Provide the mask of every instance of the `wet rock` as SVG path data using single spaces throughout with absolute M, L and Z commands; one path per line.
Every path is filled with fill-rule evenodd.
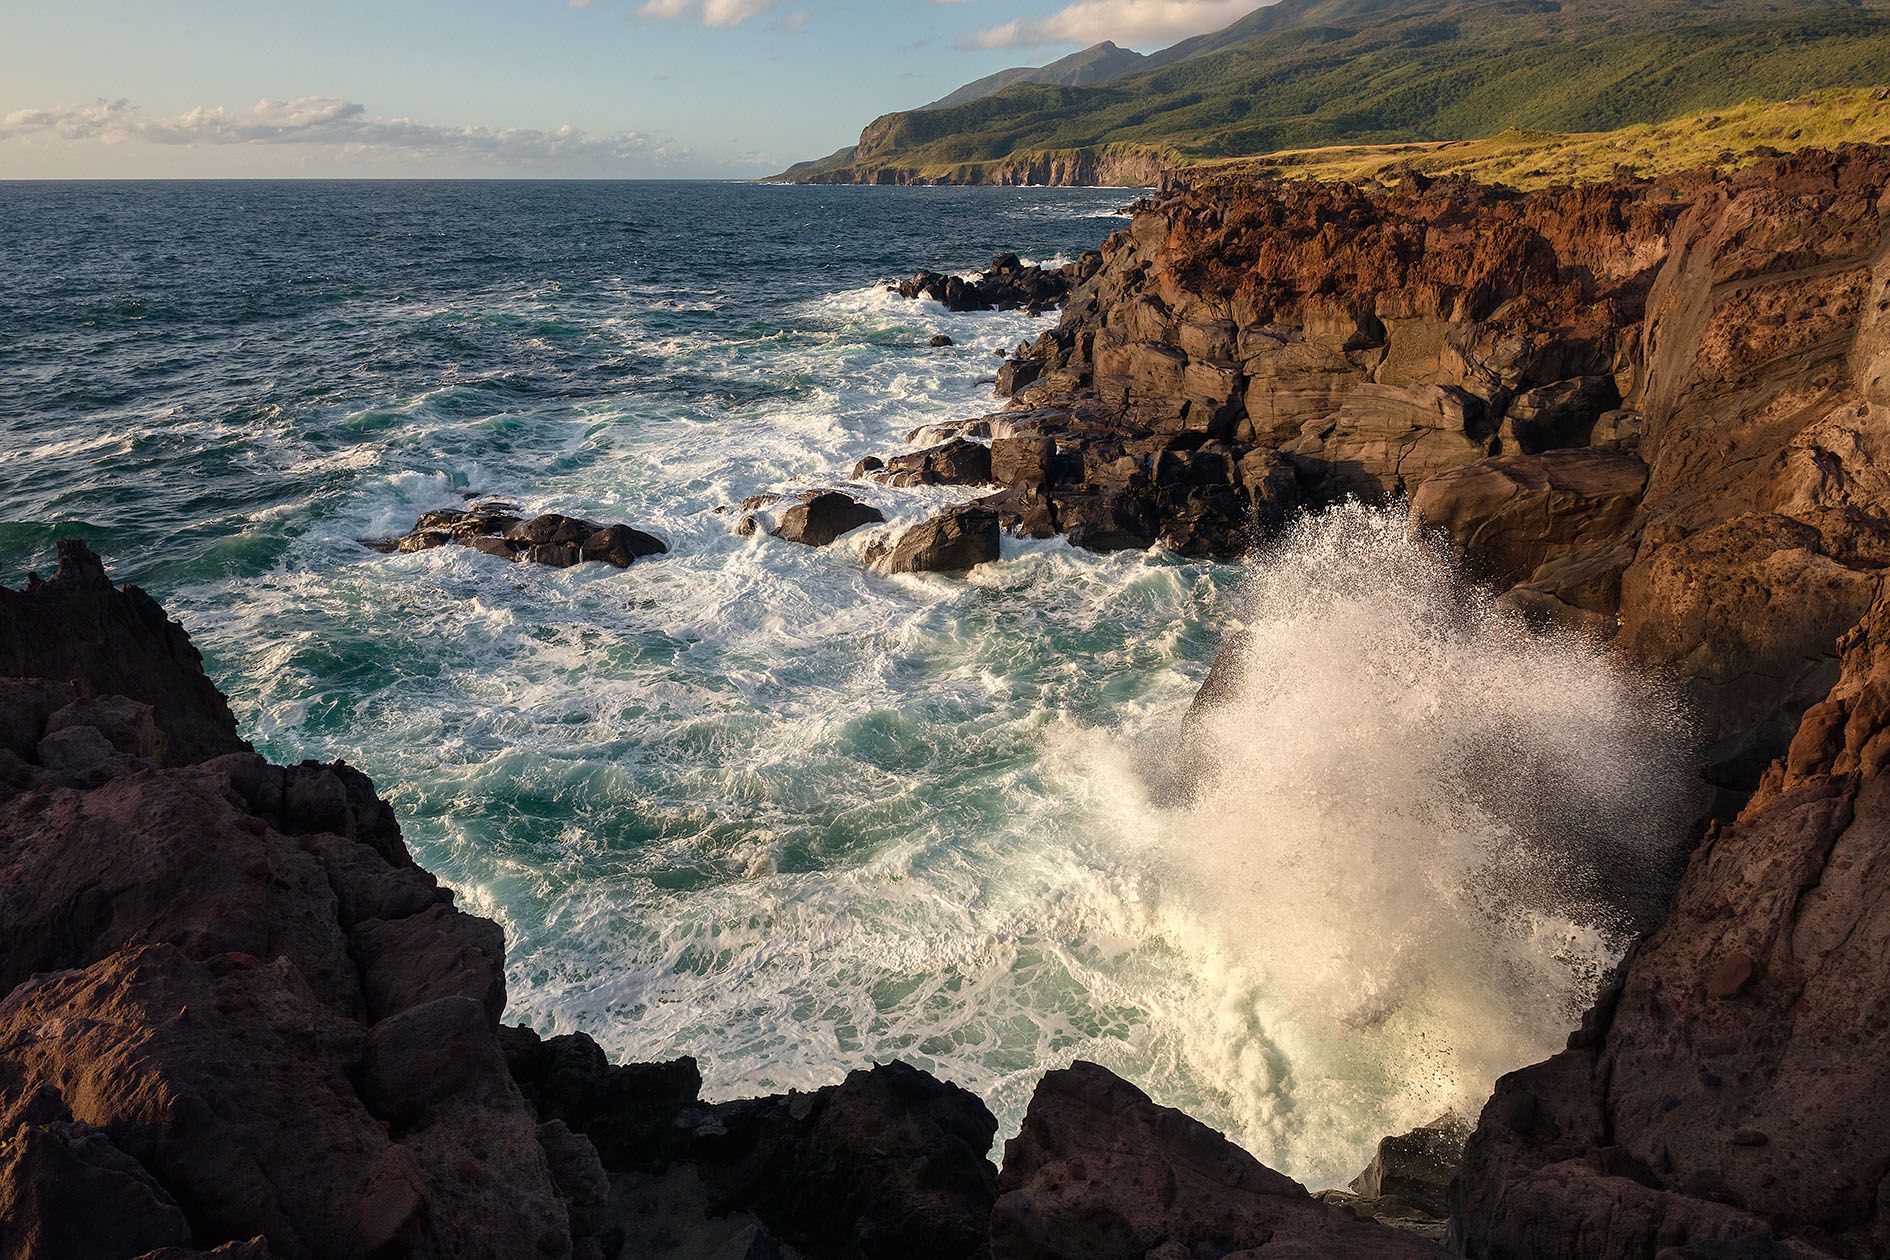
M 988 485 L 992 479 L 991 450 L 984 444 L 963 438 L 954 438 L 936 446 L 887 459 L 880 470 L 868 470 L 874 479 L 893 486 L 944 485 Z
M 956 343 L 950 336 L 943 334 L 936 334 L 931 338 L 929 343 L 932 348 L 945 348 L 954 346 Z
M 885 517 L 878 509 L 835 491 L 824 491 L 805 496 L 783 512 L 771 532 L 775 537 L 809 546 L 826 546 L 845 534 L 865 525 L 884 521 Z
M 1442 532 L 1476 577 L 1508 586 L 1527 581 L 1547 562 L 1574 551 L 1610 542 L 1627 531 L 1648 480 L 1646 466 L 1633 454 L 1589 449 L 1500 457 L 1447 470 L 1426 480 L 1411 498 L 1412 527 Z
M 1466 1118 L 1447 1114 L 1432 1123 L 1403 1134 L 1382 1139 L 1371 1162 L 1348 1186 L 1365 1203 L 1364 1210 L 1373 1215 L 1406 1207 L 1440 1222 L 1449 1212 L 1447 1190 L 1457 1168 L 1472 1127 Z
M 1019 1135 L 1007 1143 L 990 1230 L 991 1260 L 1141 1260 L 1152 1255 L 1286 1254 L 1327 1257 L 1442 1257 L 1442 1249 L 1315 1199 L 1294 1181 L 1267 1168 L 1209 1128 L 1171 1109 L 1158 1107 L 1138 1089 L 1096 1065 L 1079 1061 L 1066 1070 L 1049 1072 L 1038 1087 Z
M 923 270 L 891 287 L 892 291 L 908 299 L 924 297 L 937 300 L 953 312 L 1026 309 L 1040 310 L 1062 302 L 1081 274 L 1081 268 L 1045 269 L 1039 266 L 1023 264 L 1014 254 L 998 255 L 983 274 L 972 279 Z
M 967 505 L 944 511 L 902 533 L 894 542 L 877 542 L 866 552 L 866 561 L 875 571 L 886 575 L 917 572 L 963 572 L 999 558 L 999 527 L 997 514 L 985 506 Z
M 408 534 L 394 540 L 367 544 L 376 549 L 391 552 L 417 552 L 455 543 L 498 558 L 568 568 L 585 562 L 603 562 L 622 569 L 642 558 L 667 552 L 666 545 L 654 536 L 622 524 L 604 525 L 555 513 L 522 519 L 510 504 L 486 503 L 463 508 L 441 509 L 424 514 Z

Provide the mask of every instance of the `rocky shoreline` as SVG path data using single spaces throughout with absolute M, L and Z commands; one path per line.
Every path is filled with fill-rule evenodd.
M 1101 1068 L 1081 1063 L 1046 1077 L 1000 1167 L 990 1157 L 997 1122 L 974 1094 L 893 1062 L 815 1092 L 708 1105 L 693 1060 L 612 1066 L 591 1038 L 507 1027 L 502 930 L 465 910 L 407 853 L 396 817 L 364 775 L 342 763 L 270 766 L 248 748 L 183 629 L 136 587 L 113 587 L 95 554 L 67 541 L 55 576 L 0 595 L 0 1257 L 46 1260 L 261 1260 L 265 1257 L 692 1257 L 926 1260 L 1217 1254 L 1294 1240 L 1306 1255 L 1405 1257 L 1438 1254 L 1431 1244 L 1329 1204 Z
M 1890 483 L 1890 150 L 1857 147 L 1771 160 L 1737 174 L 1510 193 L 1458 182 L 1380 188 L 1231 182 L 1149 201 L 1072 285 L 1059 322 L 1004 366 L 1006 407 L 855 472 L 891 484 L 975 484 L 993 492 L 870 550 L 881 571 L 963 567 L 994 557 L 999 527 L 1101 549 L 1166 545 L 1190 555 L 1238 555 L 1301 511 L 1352 496 L 1398 500 L 1527 622 L 1596 637 L 1685 690 L 1701 730 L 1700 772 L 1720 792 L 1663 924 L 1632 953 L 1561 1055 L 1503 1078 L 1471 1129 L 1390 1141 L 1347 1203 L 1316 1196 L 1093 1064 L 1048 1073 L 997 1162 L 991 1113 L 970 1093 L 901 1064 L 879 1065 L 819 1091 L 708 1105 L 692 1060 L 612 1066 L 591 1039 L 505 1027 L 504 937 L 415 864 L 375 786 L 348 765 L 269 766 L 248 747 L 181 627 L 77 542 L 61 544 L 59 574 L 0 595 L 0 1258 L 512 1257 L 1115 1258 L 1439 1255 L 1510 1258 L 1862 1257 L 1890 1253 L 1890 978 L 1880 964 L 1890 933 Z M 475 505 L 421 526 L 406 547 L 454 542 L 541 563 L 628 562 L 662 544 L 630 529 Z M 872 520 L 857 502 L 817 494 L 745 509 L 783 539 L 818 545 Z M 1231 652 L 1202 691 L 1205 705 L 1228 692 Z

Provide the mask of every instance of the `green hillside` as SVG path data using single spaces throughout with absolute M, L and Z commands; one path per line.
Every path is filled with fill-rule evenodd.
M 797 178 L 870 179 L 877 170 L 896 170 L 931 179 L 978 178 L 979 169 L 1018 155 L 1141 148 L 1187 163 L 1344 143 L 1373 144 L 1480 138 L 1513 128 L 1560 132 L 1599 131 L 1698 113 L 1754 99 L 1781 100 L 1828 88 L 1890 82 L 1890 0 L 1297 0 L 1284 0 L 1216 33 L 1154 55 L 1161 67 L 1088 87 L 1020 85 L 961 107 L 887 115 L 867 127 L 856 150 L 796 170 Z

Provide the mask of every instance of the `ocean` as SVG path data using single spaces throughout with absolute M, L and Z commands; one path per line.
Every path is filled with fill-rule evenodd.
M 415 857 L 507 930 L 511 1021 L 592 1034 L 619 1060 L 697 1056 L 711 1098 L 814 1087 L 897 1057 L 975 1089 L 1013 1132 L 1039 1074 L 1079 1056 L 1104 1063 L 1313 1185 L 1338 1184 L 1360 1168 L 1378 1138 L 1482 1098 L 1495 1075 L 1554 1050 L 1623 941 L 1600 898 L 1572 887 L 1511 786 L 1549 794 L 1597 825 L 1631 828 L 1663 791 L 1661 699 L 1577 642 L 1529 636 L 1455 587 L 1394 511 L 1349 507 L 1307 523 L 1270 552 L 1234 565 L 1006 538 L 1002 560 L 965 576 L 875 577 L 860 564 L 866 542 L 977 491 L 851 484 L 857 459 L 900 451 L 911 429 L 990 411 L 997 355 L 1046 326 L 1025 314 L 956 314 L 888 294 L 884 283 L 920 268 L 972 270 L 1001 250 L 1061 262 L 1125 225 L 1126 190 L 816 188 L 697 183 L 0 184 L 0 581 L 50 566 L 55 538 L 81 536 L 186 624 L 257 748 L 276 761 L 344 759 L 371 774 L 398 812 Z M 671 550 L 627 569 L 518 566 L 458 548 L 385 556 L 362 546 L 472 492 L 649 530 Z M 737 533 L 735 503 L 754 493 L 833 485 L 882 507 L 890 521 L 820 550 Z M 1188 742 L 1182 720 L 1224 633 L 1252 631 L 1257 667 L 1234 710 Z

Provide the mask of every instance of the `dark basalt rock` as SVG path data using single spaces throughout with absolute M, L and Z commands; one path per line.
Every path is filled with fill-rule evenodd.
M 1097 1065 L 1079 1061 L 1066 1070 L 1049 1072 L 1037 1088 L 1020 1134 L 1007 1143 L 990 1233 L 992 1260 L 1141 1260 L 1153 1256 L 1295 1255 L 1340 1260 L 1396 1260 L 1446 1256 L 1440 1248 L 1315 1199 L 1293 1180 L 1271 1170 L 1209 1128 L 1174 1110 L 1157 1106 L 1144 1093 Z
M 873 480 L 892 486 L 945 485 L 984 485 L 992 482 L 991 454 L 989 446 L 964 438 L 955 437 L 941 444 L 924 450 L 886 459 L 880 469 L 868 471 Z
M 918 572 L 963 572 L 999 558 L 999 525 L 997 513 L 984 506 L 973 504 L 949 509 L 907 530 L 892 542 L 877 542 L 865 553 L 867 565 L 884 575 Z
M 805 496 L 783 512 L 771 533 L 784 540 L 810 546 L 826 546 L 845 534 L 869 524 L 883 522 L 885 517 L 878 509 L 835 491 L 824 491 Z
M 366 544 L 383 552 L 416 552 L 454 543 L 503 559 L 536 563 L 560 569 L 595 561 L 623 568 L 642 558 L 667 552 L 667 546 L 658 538 L 623 524 L 605 525 L 558 514 L 546 514 L 524 520 L 511 504 L 485 503 L 463 508 L 438 509 L 422 515 L 411 532 L 397 539 Z
M 202 672 L 202 659 L 186 634 L 147 593 L 134 586 L 113 587 L 98 557 L 80 540 L 64 540 L 58 545 L 59 567 L 50 582 L 29 574 L 24 590 L 0 588 L 0 677 L 47 680 L 38 686 L 50 687 L 78 680 L 83 687 L 47 693 L 57 708 L 103 694 L 114 694 L 151 706 L 152 719 L 164 737 L 164 747 L 131 750 L 167 765 L 188 764 L 226 753 L 248 751 L 225 699 Z M 0 736 L 21 755 L 15 736 Z
M 908 299 L 926 297 L 940 302 L 953 312 L 1026 309 L 1036 311 L 1060 304 L 1073 287 L 1089 277 L 1100 264 L 1100 255 L 1092 252 L 1075 262 L 1056 269 L 1024 265 L 1014 253 L 997 256 L 982 275 L 972 280 L 924 270 L 893 286 L 891 290 Z

